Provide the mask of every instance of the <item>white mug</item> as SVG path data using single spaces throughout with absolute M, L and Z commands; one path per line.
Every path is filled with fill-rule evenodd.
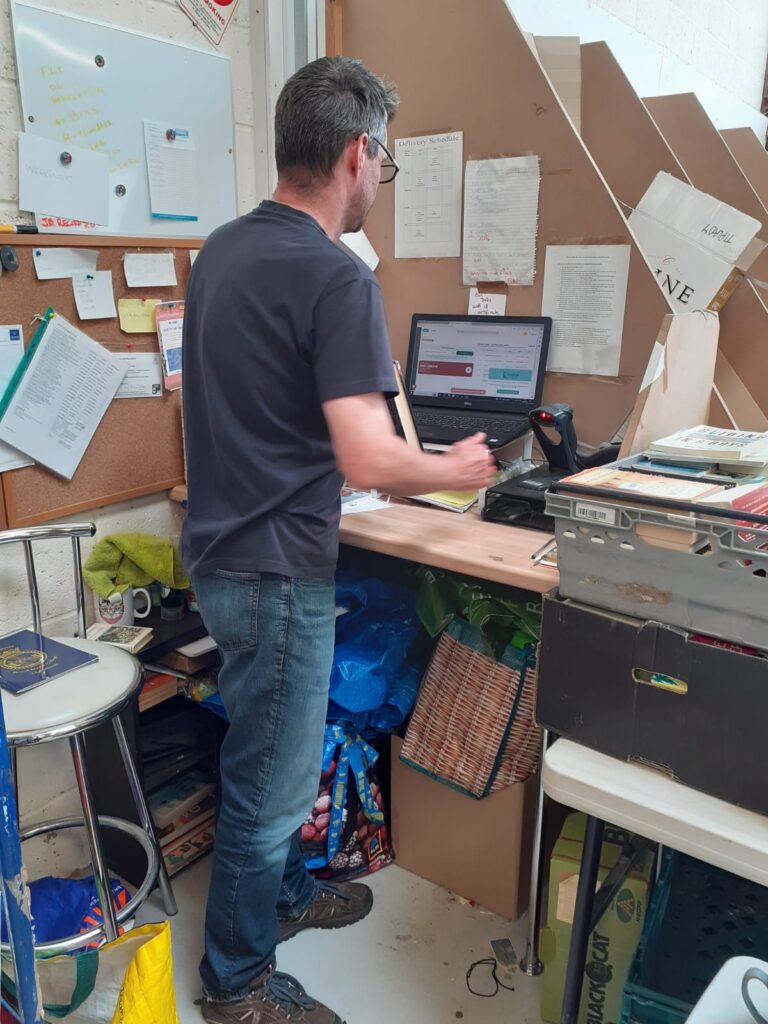
M 148 616 L 152 608 L 151 596 L 145 588 L 134 588 L 129 586 L 126 590 L 121 593 L 116 591 L 106 598 L 98 598 L 98 616 L 103 623 L 113 626 L 118 625 L 133 625 L 135 619 L 142 619 Z M 147 606 L 141 611 L 136 611 L 135 606 L 135 595 L 143 595 Z
M 753 967 L 746 972 L 742 980 L 742 995 L 744 1002 L 755 1021 L 759 1024 L 768 1024 L 765 1017 L 756 1006 L 749 991 L 750 982 L 755 981 L 760 982 L 763 986 L 768 987 L 768 974 L 759 968 Z

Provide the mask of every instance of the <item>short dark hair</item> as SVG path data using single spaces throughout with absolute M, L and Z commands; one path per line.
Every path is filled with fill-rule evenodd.
M 371 138 L 368 151 L 372 157 L 377 151 L 376 138 L 383 140 L 387 126 L 394 116 L 400 102 L 395 87 L 387 84 L 356 59 L 338 56 L 320 58 L 301 68 L 285 84 L 277 101 L 275 115 L 275 154 L 278 173 L 298 179 L 308 186 L 313 178 L 329 179 L 349 140 L 365 133 Z

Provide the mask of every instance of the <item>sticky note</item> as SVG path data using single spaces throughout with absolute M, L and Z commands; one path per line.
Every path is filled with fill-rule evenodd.
M 150 299 L 138 299 L 120 298 L 118 302 L 118 316 L 121 330 L 127 333 L 149 333 L 153 334 L 156 332 L 155 309 L 160 300 Z
M 116 316 L 113 290 L 112 271 L 95 271 L 91 273 L 73 273 L 72 278 L 73 291 L 78 314 L 81 320 L 111 318 Z

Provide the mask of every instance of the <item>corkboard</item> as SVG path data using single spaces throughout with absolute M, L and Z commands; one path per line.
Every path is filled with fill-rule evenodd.
M 504 0 L 390 0 L 386 3 L 345 0 L 343 28 L 344 53 L 358 58 L 398 86 L 403 103 L 388 135 L 391 139 L 452 130 L 464 131 L 464 160 L 532 154 L 540 156 L 541 183 L 536 283 L 531 287 L 510 287 L 507 308 L 509 315 L 540 315 L 545 248 L 546 244 L 623 243 L 632 247 L 620 371 L 618 379 L 550 373 L 544 392 L 544 401 L 564 401 L 574 406 L 579 437 L 594 444 L 610 438 L 631 411 L 660 324 L 669 307 L 649 267 L 637 247 L 618 206 L 569 119 Z M 406 355 L 413 312 L 467 313 L 468 290 L 462 283 L 462 259 L 394 260 L 394 188 L 383 186 L 365 228 L 382 261 L 376 272 L 385 299 L 394 354 L 402 361 Z
M 754 131 L 750 127 L 721 130 L 720 134 L 743 173 L 754 189 L 764 206 L 768 207 L 768 152 Z
M 596 42 L 581 45 L 582 93 L 582 138 L 614 194 L 627 214 L 635 208 L 659 172 L 664 171 L 689 184 L 685 172 L 651 117 L 606 43 Z
M 8 527 L 27 526 L 169 489 L 184 480 L 179 392 L 165 393 L 162 398 L 113 400 L 71 481 L 66 481 L 38 465 L 1 474 Z M 0 281 L 0 323 L 22 323 L 26 345 L 35 333 L 34 317 L 50 306 L 75 326 L 112 351 L 158 351 L 157 337 L 149 334 L 123 334 L 117 319 L 80 321 L 76 312 L 70 279 L 37 281 L 32 256 L 33 247 L 66 246 L 91 248 L 99 250 L 98 270 L 112 270 L 115 298 L 183 298 L 190 267 L 188 250 L 200 247 L 200 240 L 123 239 L 6 235 L 1 240 L 16 247 L 20 265 L 14 274 L 5 273 Z M 176 287 L 127 289 L 122 267 L 123 253 L 148 250 L 174 251 L 178 283 Z

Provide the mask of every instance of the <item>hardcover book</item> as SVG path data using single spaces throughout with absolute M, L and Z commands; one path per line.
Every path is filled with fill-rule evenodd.
M 19 695 L 67 673 L 98 661 L 98 657 L 30 630 L 22 630 L 0 638 L 0 688 L 15 695 Z

